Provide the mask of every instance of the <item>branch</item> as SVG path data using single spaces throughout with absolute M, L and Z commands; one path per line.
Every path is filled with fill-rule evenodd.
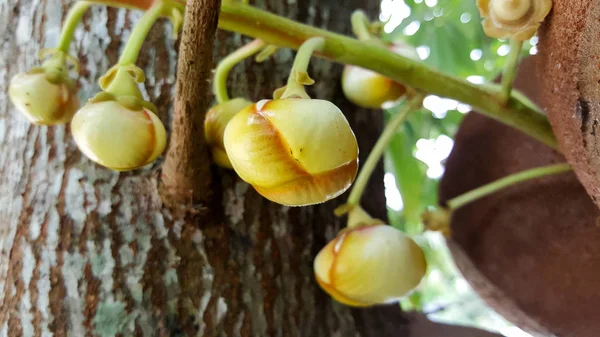
M 497 85 L 488 85 L 484 86 L 473 84 L 463 79 L 446 74 L 417 61 L 399 55 L 376 43 L 358 40 L 290 20 L 236 1 L 229 0 L 222 4 L 219 22 L 219 28 L 240 33 L 260 39 L 269 44 L 297 49 L 309 38 L 320 36 L 326 39 L 325 49 L 316 55 L 339 63 L 355 65 L 378 72 L 394 80 L 405 84 L 415 89 L 443 97 L 451 98 L 471 106 L 479 112 L 517 129 L 545 144 L 556 149 L 557 145 L 551 126 L 541 110 L 517 92 L 513 92 L 507 102 L 502 97 L 502 88 Z M 155 0 L 128 0 L 127 6 L 144 10 Z M 164 0 L 170 2 L 174 8 L 182 7 L 183 0 Z M 106 0 L 92 0 L 92 2 L 106 2 Z M 123 7 L 115 2 L 115 6 Z
M 217 28 L 220 0 L 191 0 L 187 3 L 179 53 L 173 123 L 170 144 L 162 170 L 161 177 L 161 193 L 165 202 L 170 205 L 176 205 L 197 206 L 211 199 L 211 174 L 209 149 L 203 138 L 203 125 L 205 115 L 211 101 L 209 80 L 211 76 L 213 53 L 213 46 Z
M 501 80 L 502 92 L 502 99 L 505 103 L 509 99 L 512 89 L 513 82 L 516 75 L 516 71 L 518 66 L 519 60 L 523 45 L 523 41 L 512 40 L 511 38 L 510 45 L 510 52 L 504 66 L 503 72 Z
M 303 42 L 311 37 L 320 36 L 326 38 L 326 46 L 322 53 L 316 55 L 341 63 L 354 65 L 373 70 L 410 87 L 443 97 L 447 97 L 471 105 L 474 109 L 517 129 L 554 148 L 558 147 L 548 120 L 538 108 L 524 100 L 515 92 L 505 104 L 500 97 L 500 86 L 479 86 L 462 79 L 443 73 L 421 63 L 396 54 L 375 43 L 358 40 L 290 20 L 244 4 L 232 2 L 224 2 L 221 9 L 219 28 L 242 33 L 262 40 L 267 43 L 289 48 L 298 49 Z
M 287 19 L 236 1 L 227 1 L 222 4 L 219 22 L 219 28 L 240 33 L 260 39 L 269 44 L 297 49 L 309 38 L 318 36 L 326 38 L 326 47 L 318 56 L 341 63 L 355 65 L 378 72 L 392 79 L 424 92 L 454 99 L 470 105 L 477 111 L 517 129 L 553 148 L 557 149 L 557 143 L 549 123 L 541 111 L 521 95 L 513 91 L 507 102 L 502 99 L 502 87 L 495 85 L 480 86 L 459 78 L 443 73 L 424 64 L 396 54 L 382 46 L 368 41 L 361 41 Z M 127 6 L 145 10 L 153 0 L 128 0 Z M 173 7 L 180 8 L 184 0 L 169 0 Z M 106 0 L 92 0 L 92 2 L 106 2 Z

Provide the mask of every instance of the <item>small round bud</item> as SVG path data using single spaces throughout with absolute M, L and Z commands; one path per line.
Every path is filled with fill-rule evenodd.
M 213 161 L 219 166 L 227 168 L 233 168 L 227 155 L 223 141 L 224 132 L 227 125 L 232 118 L 240 111 L 252 104 L 252 102 L 242 98 L 235 98 L 224 103 L 216 105 L 209 110 L 206 115 L 204 125 L 204 129 L 205 139 L 211 150 Z
M 426 273 L 427 265 L 422 249 L 410 238 L 398 230 L 388 225 L 364 225 L 344 230 L 321 250 L 314 261 L 314 269 L 316 278 L 319 284 L 328 294 L 341 303 L 351 306 L 361 307 L 387 303 L 396 301 L 405 296 L 417 287 Z
M 28 120 L 35 124 L 44 125 L 55 125 L 69 122 L 79 106 L 79 101 L 73 84 L 67 79 L 63 79 L 59 76 L 50 76 L 53 74 L 48 74 L 41 68 L 37 68 L 25 73 L 18 74 L 12 80 L 9 87 L 9 97 L 18 110 L 26 116 Z
M 162 122 L 151 109 L 141 104 L 134 104 L 136 99 L 132 97 L 132 103 L 125 99 L 113 100 L 108 99 L 92 100 L 76 113 L 71 123 L 72 134 L 80 150 L 93 161 L 112 169 L 120 171 L 130 170 L 142 167 L 152 162 L 164 151 L 166 143 L 166 132 Z
M 345 95 L 353 104 L 365 108 L 379 109 L 386 105 L 391 104 L 399 99 L 406 94 L 407 89 L 404 85 L 373 71 L 356 66 L 350 65 L 346 65 L 342 77 L 342 88 Z M 414 48 L 405 44 L 399 43 L 390 47 L 391 50 L 398 54 L 415 60 L 419 59 L 417 52 Z
M 293 206 L 300 206 L 321 203 L 336 197 L 348 189 L 356 176 L 358 165 L 358 147 L 356 139 L 344 115 L 333 103 L 325 100 L 291 98 L 275 100 L 263 100 L 246 108 L 233 117 L 225 129 L 224 142 L 227 154 L 235 170 L 241 178 L 252 185 L 262 195 L 268 199 L 281 204 Z
M 536 32 L 540 24 L 551 10 L 552 4 L 552 0 L 477 0 L 477 6 L 483 19 L 483 27 L 486 35 L 496 38 L 510 38 L 521 41 L 531 38 Z

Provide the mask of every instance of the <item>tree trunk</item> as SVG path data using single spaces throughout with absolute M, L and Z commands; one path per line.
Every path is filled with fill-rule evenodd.
M 0 53 L 0 240 L 0 335 L 5 336 L 333 336 L 408 336 L 412 334 L 398 306 L 353 311 L 335 303 L 319 289 L 313 278 L 312 262 L 315 255 L 343 224 L 331 212 L 343 199 L 315 207 L 287 208 L 268 202 L 231 172 L 215 169 L 215 203 L 206 213 L 178 215 L 163 205 L 157 190 L 158 163 L 151 168 L 128 173 L 118 173 L 99 167 L 80 154 L 71 138 L 68 127 L 34 127 L 15 111 L 6 94 L 11 77 L 37 64 L 37 50 L 56 45 L 59 28 L 69 6 L 58 0 L 11 0 L 0 2 L 0 34 L 3 38 Z M 94 6 L 77 32 L 72 51 L 81 61 L 80 96 L 83 102 L 99 90 L 96 81 L 118 59 L 118 52 L 141 13 Z M 170 124 L 177 58 L 170 23 L 162 22 L 153 28 L 138 63 L 147 73 L 145 88 L 150 100 L 157 105 L 165 125 Z M 342 97 L 339 82 L 342 66 L 315 59 L 309 72 L 318 82 L 308 90 L 315 97 L 332 100 L 346 113 L 357 135 L 363 160 L 376 139 L 382 124 L 381 112 L 356 109 Z M 375 16 L 379 7 L 378 1 L 350 0 L 341 5 L 338 0 L 303 1 L 261 0 L 254 5 L 330 30 L 348 33 L 350 12 L 360 6 Z M 232 96 L 244 96 L 254 100 L 269 97 L 273 90 L 283 85 L 294 54 L 291 50 L 281 50 L 263 65 L 248 61 L 234 69 L 230 78 Z M 379 218 L 385 215 L 381 168 L 368 189 L 364 207 Z M 218 32 L 217 60 L 238 47 L 247 39 L 225 32 Z

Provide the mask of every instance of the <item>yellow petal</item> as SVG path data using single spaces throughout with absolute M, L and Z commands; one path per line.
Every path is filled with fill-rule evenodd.
M 476 3 L 480 13 L 481 18 L 485 18 L 489 16 L 489 1 L 491 0 L 477 0 L 477 2 Z
M 226 154 L 223 139 L 225 128 L 233 116 L 253 103 L 243 98 L 235 98 L 224 103 L 216 105 L 208 111 L 205 118 L 204 127 L 205 140 L 211 149 L 213 160 L 217 165 L 227 168 L 232 168 L 231 164 Z
M 357 306 L 367 306 L 395 301 L 404 296 L 417 287 L 425 274 L 427 265 L 422 251 L 418 245 L 411 239 L 392 227 L 384 225 L 367 226 L 355 227 L 343 232 L 320 252 L 315 261 L 315 274 L 322 287 L 336 299 L 347 304 Z
M 74 91 L 72 91 L 67 83 L 59 83 L 55 84 L 48 81 L 44 72 L 34 72 L 32 73 L 23 73 L 14 77 L 9 86 L 9 97 L 18 110 L 22 113 L 33 123 L 43 125 L 53 125 L 65 123 L 69 121 L 79 106 L 79 101 Z
M 284 99 L 271 101 L 264 100 L 243 110 L 231 119 L 225 131 L 224 144 L 232 165 L 240 177 L 254 186 L 257 191 L 270 200 L 287 205 L 298 206 L 319 203 L 332 199 L 345 191 L 356 177 L 357 168 L 358 146 L 354 135 L 347 121 L 339 109 L 329 101 L 304 99 Z
M 225 150 L 218 147 L 210 147 L 211 152 L 214 163 L 221 167 L 229 169 L 233 169 L 233 167 Z
M 520 20 L 530 11 L 532 6 L 535 6 L 532 2 L 536 0 L 494 0 L 490 2 L 490 11 L 492 16 L 501 22 L 512 22 Z
M 347 65 L 344 69 L 342 76 L 342 88 L 345 95 L 353 104 L 361 107 L 368 108 L 379 109 L 386 105 L 397 101 L 406 94 L 406 87 L 402 84 L 394 81 L 378 73 L 357 66 Z M 389 47 L 389 49 L 402 56 L 415 60 L 420 60 L 415 48 L 403 43 L 398 43 Z
M 96 103 L 89 103 L 78 112 L 73 119 L 71 124 L 73 136 L 79 148 L 87 157 L 100 164 L 115 170 L 130 170 L 144 166 L 155 160 L 164 150 L 166 143 L 166 133 L 163 125 L 159 118 L 152 112 L 145 108 L 138 110 L 127 109 L 116 101 L 105 101 Z
M 355 136 L 342 112 L 332 103 L 326 100 L 310 99 L 283 99 L 269 101 L 264 104 L 260 112 L 279 133 L 288 147 L 291 156 L 296 161 L 311 175 L 326 173 L 336 168 L 357 160 L 358 152 L 358 146 Z
M 227 125 L 224 135 L 224 144 L 232 165 L 239 176 L 250 184 L 265 187 L 273 187 L 307 175 L 307 173 L 297 162 L 290 160 L 289 151 L 283 139 L 279 133 L 260 112 L 255 104 L 238 113 Z
M 482 23 L 486 35 L 497 38 L 511 38 L 521 41 L 531 38 L 537 30 L 540 24 L 550 12 L 552 5 L 552 0 L 478 0 L 478 6 L 481 15 L 484 19 Z
M 342 76 L 342 88 L 345 95 L 352 103 L 358 106 L 366 108 L 379 109 L 386 103 L 393 102 L 397 100 L 405 94 L 406 88 L 402 85 L 384 76 L 369 70 L 355 66 L 345 66 Z

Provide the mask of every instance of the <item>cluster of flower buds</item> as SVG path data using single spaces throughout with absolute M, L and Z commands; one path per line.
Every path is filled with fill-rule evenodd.
M 9 96 L 19 111 L 25 115 L 32 123 L 44 125 L 55 125 L 71 122 L 71 129 L 75 142 L 83 153 L 92 160 L 104 166 L 119 171 L 136 169 L 151 163 L 164 151 L 166 143 L 166 132 L 163 124 L 156 114 L 156 109 L 153 104 L 143 99 L 138 84 L 143 82 L 145 78 L 143 71 L 134 65 L 141 46 L 150 27 L 158 18 L 166 13 L 172 20 L 177 31 L 182 19 L 180 10 L 160 1 L 151 5 L 133 31 L 118 65 L 109 70 L 100 80 L 100 85 L 103 91 L 90 100 L 79 110 L 75 80 L 69 77 L 69 72 L 78 70 L 77 61 L 66 53 L 76 27 L 92 2 L 78 1 L 72 7 L 65 22 L 58 47 L 42 51 L 41 57 L 50 56 L 41 66 L 14 77 L 9 88 Z
M 477 0 L 477 6 L 483 19 L 483 27 L 486 35 L 496 38 L 511 38 L 518 41 L 522 41 L 531 38 L 536 32 L 540 24 L 551 10 L 552 4 L 552 0 Z
M 220 102 L 207 113 L 204 126 L 204 135 L 217 165 L 233 168 L 242 179 L 249 183 L 264 197 L 280 204 L 298 206 L 322 203 L 338 196 L 348 189 L 356 177 L 358 169 L 358 146 L 356 138 L 342 111 L 330 101 L 310 98 L 303 87 L 314 83 L 306 71 L 313 51 L 323 48 L 325 39 L 313 38 L 306 41 L 298 52 L 286 86 L 276 91 L 273 98 L 254 103 L 242 98 L 228 100 L 226 93 L 219 89 Z M 70 13 L 58 48 L 44 54 L 50 56 L 42 65 L 14 78 L 9 87 L 10 98 L 19 110 L 34 124 L 52 125 L 70 122 L 73 137 L 80 150 L 94 162 L 118 171 L 140 168 L 154 161 L 165 149 L 167 138 L 166 131 L 154 105 L 143 98 L 139 85 L 145 81 L 144 73 L 135 63 L 142 43 L 151 25 L 164 13 L 169 13 L 177 27 L 181 22 L 181 13 L 160 1 L 153 2 L 133 31 L 118 64 L 109 70 L 99 81 L 102 91 L 79 109 L 75 81 L 69 77 L 69 71 L 77 69 L 77 62 L 66 53 L 75 27 L 90 4 L 83 1 L 77 3 Z M 411 239 L 395 229 L 372 219 L 344 230 L 320 252 L 314 263 L 315 273 L 319 284 L 338 301 L 355 306 L 367 306 L 392 301 L 404 296 L 418 285 L 426 270 L 426 263 L 421 249 Z M 380 108 L 385 102 L 396 100 L 407 92 L 405 87 L 378 74 L 356 67 L 347 67 L 343 75 L 344 92 L 357 105 Z M 276 49 L 257 40 L 239 51 L 239 56 L 248 55 L 262 49 L 261 59 Z M 416 58 L 414 50 L 403 44 L 391 48 L 404 56 Z M 223 68 L 225 74 L 231 63 Z
M 300 48 L 286 87 L 276 90 L 273 100 L 265 99 L 253 104 L 242 98 L 228 100 L 225 85 L 226 74 L 234 62 L 259 50 L 250 48 L 256 41 L 241 48 L 223 60 L 215 72 L 215 93 L 219 103 L 208 112 L 205 119 L 205 138 L 218 165 L 233 168 L 240 177 L 251 185 L 263 196 L 277 203 L 293 206 L 301 206 L 325 202 L 345 192 L 355 179 L 358 169 L 358 145 L 354 134 L 346 118 L 337 106 L 326 100 L 312 99 L 305 93 L 304 86 L 315 83 L 306 72 L 309 55 L 324 42 L 318 38 L 309 40 Z M 425 274 L 427 265 L 421 248 L 410 238 L 396 229 L 364 215 L 361 223 L 344 230 L 319 253 L 314 262 L 315 275 L 320 286 L 339 302 L 353 306 L 368 306 L 394 301 L 405 296 L 418 285 Z M 344 74 L 345 91 L 357 104 L 379 107 L 385 102 L 396 100 L 407 92 L 405 87 L 376 73 L 356 67 L 348 67 Z M 396 51 L 408 57 L 416 58 L 415 50 L 403 45 L 398 45 Z M 357 206 L 352 214 L 367 214 Z M 375 94 L 373 88 L 381 89 Z

